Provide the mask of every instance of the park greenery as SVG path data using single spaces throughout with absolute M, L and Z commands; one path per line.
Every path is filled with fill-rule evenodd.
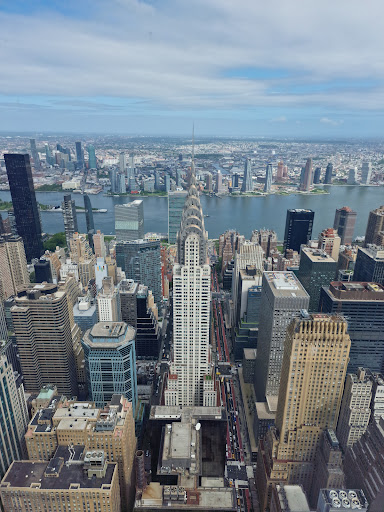
M 65 234 L 64 232 L 60 232 L 51 236 L 48 240 L 44 242 L 44 249 L 47 250 L 51 251 L 55 251 L 57 246 L 62 247 L 66 247 L 66 239 Z

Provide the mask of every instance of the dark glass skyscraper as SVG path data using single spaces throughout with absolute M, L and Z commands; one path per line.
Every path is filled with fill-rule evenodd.
M 353 240 L 353 236 L 356 220 L 357 213 L 350 208 L 345 206 L 336 210 L 334 223 L 333 227 L 337 230 L 339 236 L 340 236 L 342 245 L 347 244 L 351 244 Z
M 8 178 L 17 230 L 23 240 L 27 259 L 29 262 L 33 258 L 38 258 L 43 254 L 42 232 L 40 215 L 36 199 L 29 156 L 28 154 L 5 154 L 4 156 Z
M 318 184 L 320 183 L 321 169 L 322 168 L 318 167 L 315 170 L 314 174 L 314 178 L 313 182 L 314 184 Z
M 330 184 L 332 183 L 333 165 L 330 163 L 328 163 L 326 170 L 324 181 L 324 184 Z
M 287 249 L 291 249 L 300 253 L 300 248 L 302 244 L 307 244 L 311 237 L 314 218 L 314 211 L 305 209 L 289 209 L 287 212 L 284 240 L 284 253 Z
M 82 168 L 83 164 L 83 155 L 81 141 L 77 141 L 75 144 L 76 148 L 76 156 L 77 162 Z
M 35 168 L 39 168 L 40 166 L 40 160 L 38 152 L 36 147 L 36 143 L 35 139 L 30 139 L 31 154 Z

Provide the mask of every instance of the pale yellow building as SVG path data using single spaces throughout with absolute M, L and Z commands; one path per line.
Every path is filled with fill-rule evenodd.
M 258 455 L 257 484 L 262 510 L 269 504 L 272 483 L 298 484 L 303 485 L 305 492 L 309 492 L 312 480 L 316 453 L 322 432 L 328 428 L 335 430 L 339 414 L 350 351 L 350 338 L 347 332 L 347 323 L 343 317 L 320 314 L 309 315 L 304 311 L 300 318 L 295 318 L 287 329 L 276 418 L 276 427 L 269 430 L 265 439 L 260 442 Z
M 27 267 L 24 245 L 21 237 L 12 235 L 3 235 L 0 239 L 0 300 L 4 300 L 15 294 L 18 287 L 25 285 L 30 283 L 29 273 Z

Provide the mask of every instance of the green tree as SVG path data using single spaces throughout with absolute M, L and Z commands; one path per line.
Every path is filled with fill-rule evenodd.
M 65 234 L 64 232 L 60 232 L 55 234 L 46 241 L 44 243 L 44 249 L 47 250 L 51 251 L 55 251 L 56 247 L 57 246 L 62 247 L 66 247 L 66 241 Z

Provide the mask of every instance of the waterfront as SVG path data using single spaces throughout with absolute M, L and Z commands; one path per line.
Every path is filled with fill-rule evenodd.
M 315 212 L 315 217 L 313 233 L 314 239 L 323 228 L 332 227 L 336 208 L 348 206 L 357 211 L 357 218 L 355 232 L 355 236 L 363 236 L 365 232 L 369 211 L 384 204 L 384 188 L 380 187 L 338 186 L 329 186 L 329 194 L 312 195 L 294 194 L 289 196 L 271 195 L 264 197 L 215 197 L 201 196 L 201 203 L 206 216 L 205 223 L 210 238 L 216 238 L 227 229 L 236 229 L 247 237 L 250 237 L 252 230 L 267 227 L 276 231 L 280 240 L 284 237 L 286 210 L 290 208 L 312 208 Z M 168 202 L 166 197 L 144 197 L 145 232 L 158 232 L 165 233 L 168 229 Z M 98 194 L 90 197 L 93 208 L 107 209 L 108 213 L 98 213 L 94 215 L 95 227 L 107 235 L 114 233 L 114 205 L 129 202 L 139 197 L 109 197 Z M 50 233 L 64 231 L 64 225 L 61 211 L 56 213 L 42 211 L 41 215 L 44 231 Z M 50 205 L 60 205 L 65 192 L 41 192 L 36 194 L 38 203 Z M 79 229 L 85 233 L 85 214 L 78 213 Z M 77 206 L 83 206 L 83 196 L 79 194 L 71 194 Z M 0 199 L 10 201 L 11 197 L 9 192 L 0 191 Z M 7 212 L 1 212 L 5 217 Z

